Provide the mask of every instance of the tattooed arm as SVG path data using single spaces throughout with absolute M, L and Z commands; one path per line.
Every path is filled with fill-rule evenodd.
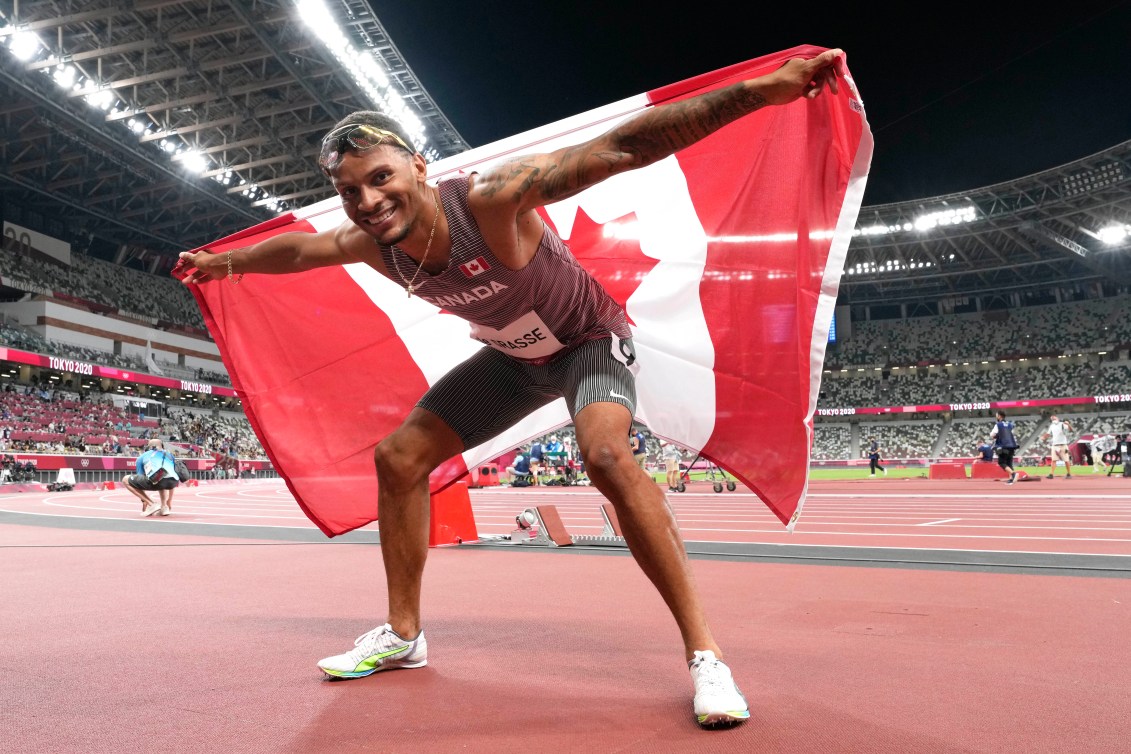
M 833 48 L 811 59 L 792 59 L 772 73 L 682 101 L 650 108 L 590 141 L 545 154 L 527 155 L 503 162 L 477 177 L 473 190 L 477 202 L 520 216 L 540 206 L 567 198 L 615 174 L 654 163 L 698 141 L 726 125 L 765 106 L 785 104 L 801 97 L 814 98 L 827 86 L 835 93 L 839 91 L 837 77 L 843 74 L 843 51 Z

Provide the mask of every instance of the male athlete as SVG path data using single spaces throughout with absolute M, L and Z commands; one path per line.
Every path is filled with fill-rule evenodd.
M 1049 431 L 1042 435 L 1042 439 L 1051 440 L 1050 471 L 1046 478 L 1052 479 L 1055 475 L 1056 464 L 1058 459 L 1062 460 L 1066 467 L 1066 478 L 1072 478 L 1071 467 L 1071 457 L 1067 432 L 1073 432 L 1074 428 L 1070 422 L 1061 420 L 1054 413 L 1050 418 Z
M 843 67 L 842 51 L 834 48 L 808 60 L 792 59 L 770 74 L 689 99 L 645 110 L 590 141 L 551 152 L 509 159 L 485 171 L 427 184 L 427 164 L 397 123 L 380 113 L 360 112 L 348 116 L 325 136 L 319 162 L 340 196 L 348 221 L 330 232 L 281 234 L 233 254 L 182 253 L 187 285 L 247 273 L 295 273 L 323 266 L 363 262 L 424 300 L 452 300 L 471 288 L 490 287 L 494 294 L 449 310 L 471 323 L 472 336 L 486 345 L 431 387 L 400 426 L 378 444 L 374 453 L 379 486 L 379 523 L 389 602 L 387 622 L 357 639 L 354 650 L 318 662 L 328 675 L 352 679 L 386 669 L 421 667 L 427 663 L 427 644 L 421 627 L 420 594 L 428 540 L 429 473 L 449 458 L 496 436 L 533 411 L 562 396 L 566 399 L 589 480 L 613 503 L 631 553 L 667 603 L 680 629 L 695 689 L 694 711 L 701 726 L 729 725 L 749 718 L 748 707 L 708 626 L 676 522 L 662 491 L 634 460 L 627 443 L 635 409 L 634 351 L 624 311 L 575 260 L 565 243 L 542 222 L 536 208 L 570 197 L 617 173 L 653 164 L 757 109 L 818 96 L 827 85 L 835 94 Z

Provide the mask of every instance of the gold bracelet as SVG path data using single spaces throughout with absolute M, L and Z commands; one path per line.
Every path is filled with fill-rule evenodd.
M 232 254 L 232 250 L 227 251 L 227 273 L 228 281 L 232 284 L 239 284 L 242 280 L 244 276 L 244 273 L 240 273 L 237 279 L 233 279 Z

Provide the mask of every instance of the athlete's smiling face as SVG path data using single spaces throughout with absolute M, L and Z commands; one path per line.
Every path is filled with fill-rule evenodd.
M 344 155 L 340 164 L 331 174 L 334 186 L 341 199 L 348 218 L 383 245 L 398 244 L 406 238 L 421 215 L 421 209 L 427 202 L 426 183 L 427 167 L 422 155 L 412 155 L 397 146 L 381 145 L 359 153 L 351 150 Z

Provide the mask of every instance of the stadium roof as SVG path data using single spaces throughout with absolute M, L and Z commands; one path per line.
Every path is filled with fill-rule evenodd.
M 338 120 L 354 110 L 399 107 L 417 119 L 428 141 L 419 147 L 432 158 L 458 153 L 469 147 L 419 83 L 365 0 L 135 0 L 25 0 L 0 4 L 0 129 L 3 190 L 24 207 L 58 219 L 68 241 L 76 227 L 115 243 L 175 253 L 271 218 L 277 211 L 325 199 L 333 191 L 314 163 L 320 136 Z
M 404 108 L 426 137 L 426 154 L 440 158 L 469 148 L 404 61 L 366 0 L 0 0 L 0 185 L 11 219 L 80 245 L 85 237 L 117 245 L 114 261 L 125 262 L 147 250 L 153 271 L 174 254 L 270 218 L 279 210 L 306 205 L 330 196 L 331 189 L 314 164 L 318 141 L 327 128 L 351 110 Z M 1126 240 L 1111 246 L 1098 238 L 1103 228 L 1131 224 L 1131 140 L 1087 158 L 1034 175 L 963 193 L 863 208 L 846 262 L 839 303 L 900 303 L 951 296 L 1103 282 L 1131 286 L 1131 261 Z
M 1019 291 L 1056 285 L 1068 288 L 1101 281 L 1131 288 L 1131 250 L 1127 235 L 1109 242 L 1103 230 L 1127 229 L 1131 219 L 1131 140 L 1086 158 L 1029 176 L 970 191 L 912 201 L 864 207 L 857 221 L 857 235 L 851 244 L 842 281 L 840 304 L 911 302 L 974 293 Z

